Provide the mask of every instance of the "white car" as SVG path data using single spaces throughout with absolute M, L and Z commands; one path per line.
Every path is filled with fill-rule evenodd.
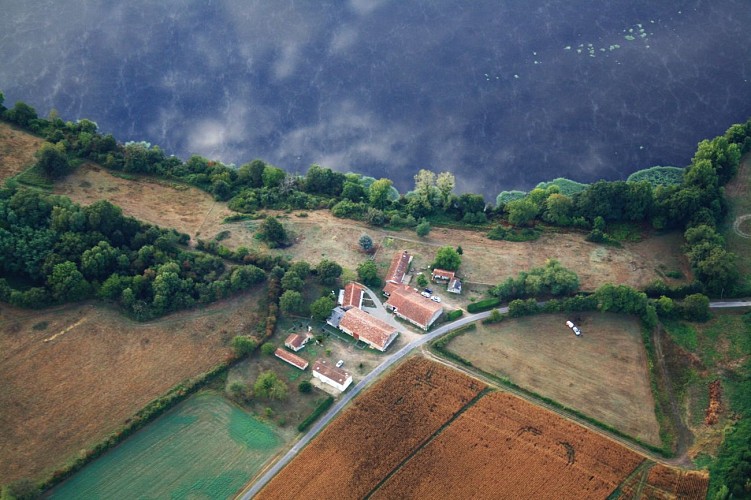
M 566 321 L 566 326 L 570 328 L 573 328 L 575 326 L 573 322 L 569 321 Z
M 431 299 L 433 301 L 439 303 L 441 302 L 441 298 L 437 296 L 432 296 Z
M 572 329 L 576 336 L 580 336 L 582 333 L 580 329 L 578 327 L 574 326 Z
M 431 296 L 431 294 L 425 291 L 421 292 L 421 295 L 427 298 L 430 298 Z
M 343 360 L 339 360 L 339 362 L 338 360 L 335 366 L 338 368 L 340 368 L 344 363 L 344 361 Z

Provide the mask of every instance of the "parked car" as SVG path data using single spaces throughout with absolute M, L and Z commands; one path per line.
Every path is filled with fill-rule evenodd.
M 420 293 L 422 294 L 421 295 L 427 298 L 429 298 L 431 297 L 431 293 L 427 292 L 428 291 L 424 291 Z
M 432 294 L 433 293 L 432 289 L 426 288 L 425 287 L 424 292 L 425 292 L 429 294 Z
M 437 296 L 432 296 L 431 299 L 433 301 L 439 303 L 441 302 L 441 298 Z
M 576 336 L 580 336 L 582 333 L 580 329 L 578 327 L 574 326 L 572 329 Z
M 574 327 L 574 323 L 570 321 L 566 321 L 566 326 L 570 328 L 573 328 Z
M 344 361 L 340 359 L 341 360 L 338 360 L 335 366 L 338 368 L 340 368 L 342 365 L 343 367 Z

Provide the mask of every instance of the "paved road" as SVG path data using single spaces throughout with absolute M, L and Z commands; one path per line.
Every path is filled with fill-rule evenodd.
M 442 335 L 473 322 L 486 318 L 490 315 L 490 311 L 465 316 L 458 320 L 440 327 L 433 331 L 416 339 L 389 356 L 375 369 L 366 376 L 348 392 L 344 393 L 343 397 L 279 460 L 245 491 L 241 495 L 242 500 L 248 500 L 254 496 L 285 466 L 358 394 L 391 366 L 398 362 L 415 349 L 420 347 Z M 751 307 L 751 301 L 715 301 L 710 303 L 710 308 L 728 308 Z M 507 313 L 508 307 L 499 308 L 500 313 Z

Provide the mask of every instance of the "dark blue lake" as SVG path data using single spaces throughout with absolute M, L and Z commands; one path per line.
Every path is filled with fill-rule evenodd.
M 64 119 L 89 118 L 122 141 L 143 139 L 185 159 L 193 153 L 239 165 L 258 157 L 291 171 L 305 171 L 311 163 L 394 179 L 401 192 L 411 188 L 413 174 L 420 168 L 455 172 L 459 190 L 484 193 L 490 201 L 501 189 L 526 188 L 560 175 L 580 181 L 625 178 L 630 172 L 655 165 L 687 165 L 700 139 L 713 136 L 751 115 L 751 4 L 748 0 L 678 1 L 630 0 L 493 0 L 349 0 L 164 1 L 128 0 L 28 0 L 3 3 L 0 19 L 0 84 L 8 106 L 21 99 L 45 115 L 54 107 Z

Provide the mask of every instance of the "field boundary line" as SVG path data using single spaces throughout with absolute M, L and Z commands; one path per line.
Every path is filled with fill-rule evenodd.
M 449 419 L 430 435 L 404 458 L 367 493 L 363 498 L 368 499 L 384 485 L 389 479 L 397 473 L 415 456 L 434 440 L 441 435 L 443 431 L 456 421 L 459 417 L 472 407 L 483 397 L 489 393 L 493 392 L 492 387 L 487 386 L 461 408 Z

